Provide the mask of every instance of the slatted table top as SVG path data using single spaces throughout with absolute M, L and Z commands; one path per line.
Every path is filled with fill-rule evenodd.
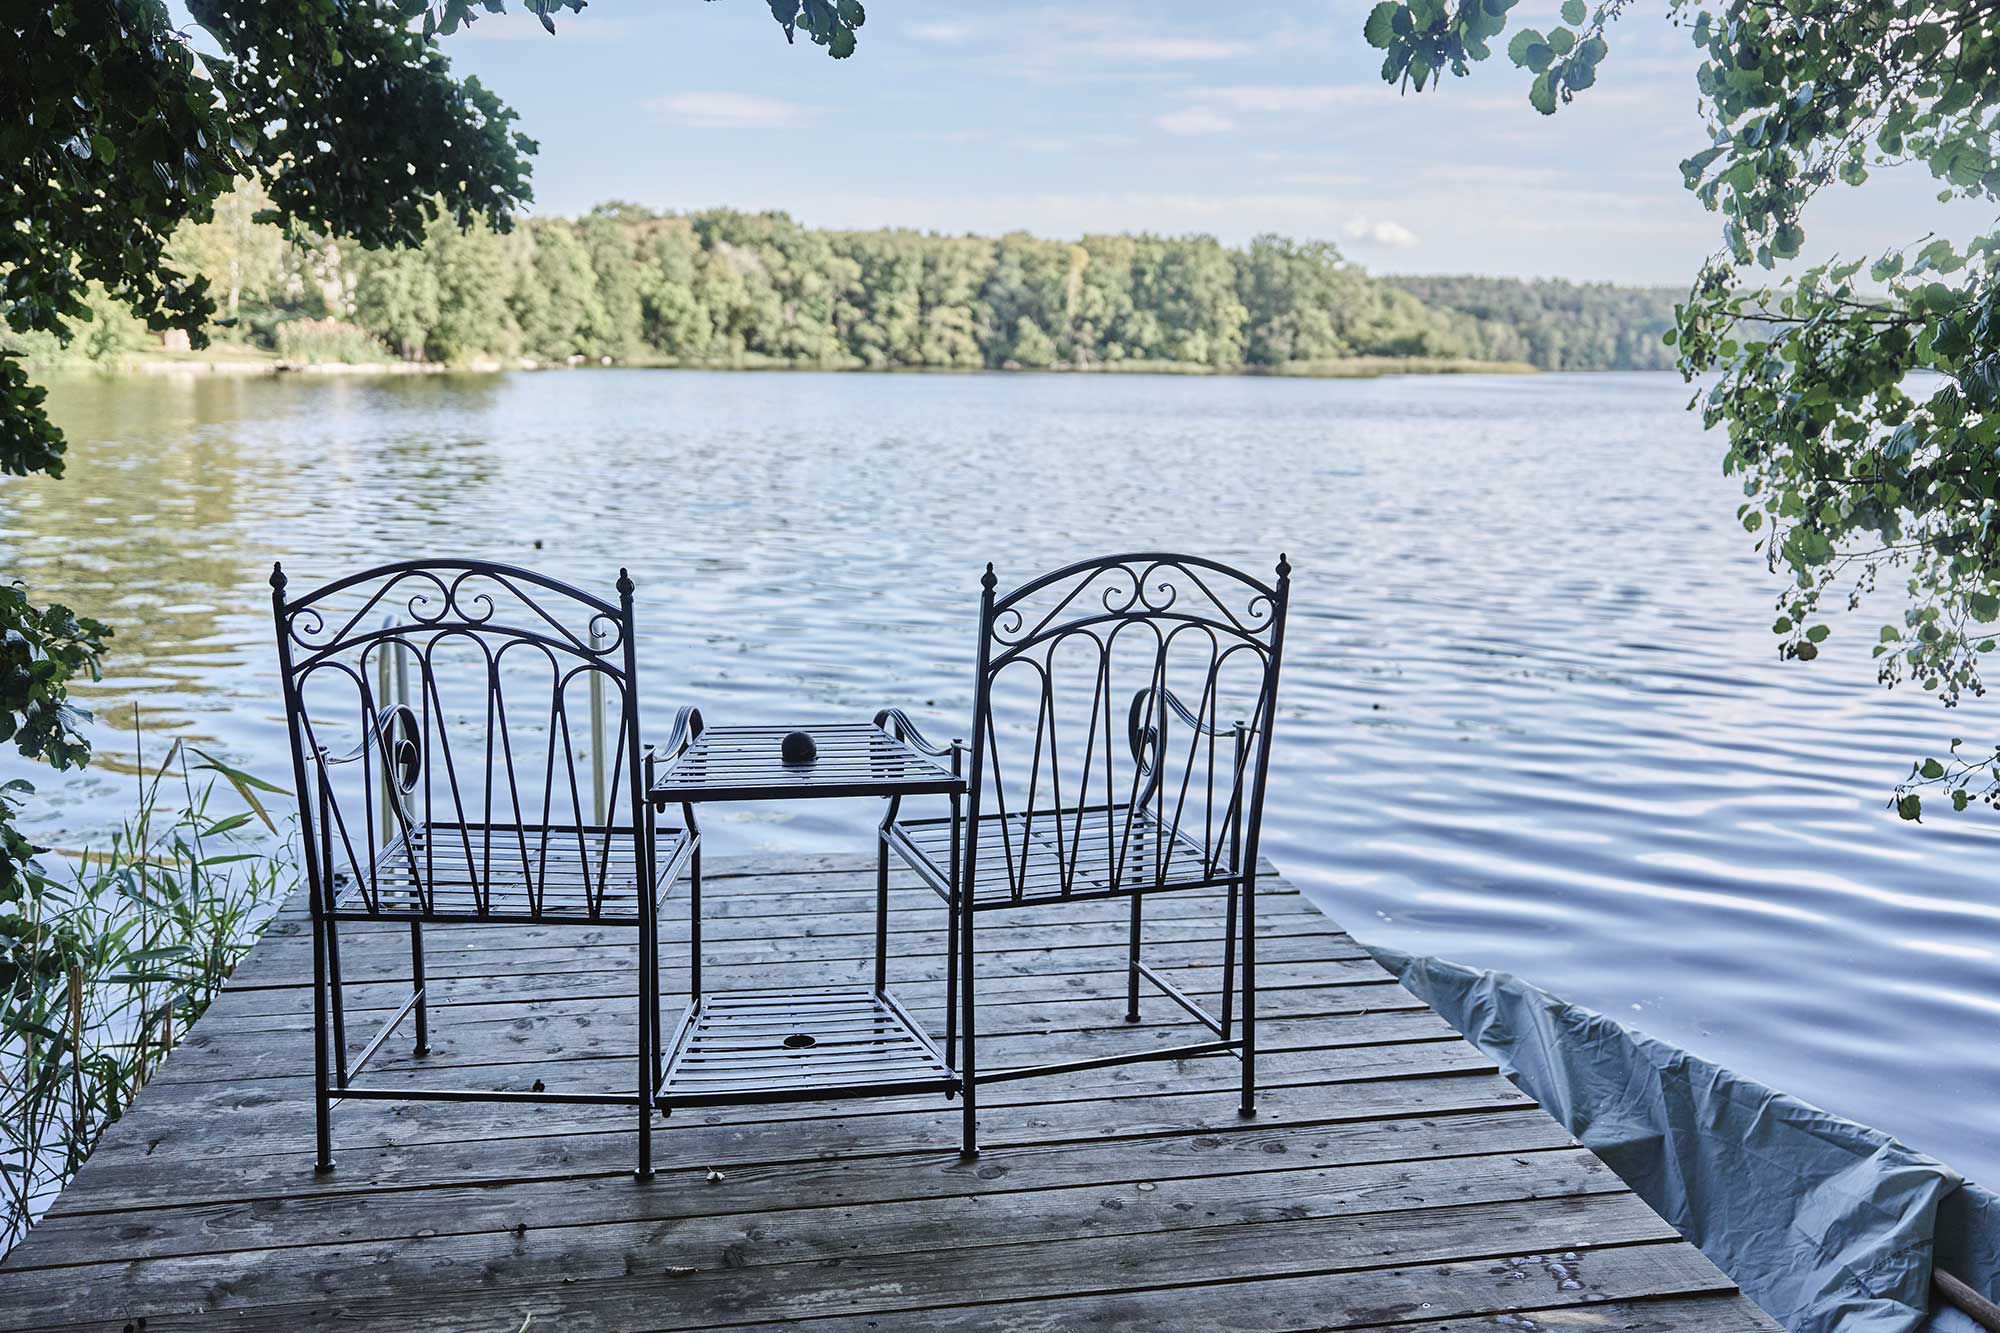
M 939 794 L 965 790 L 965 779 L 870 723 L 810 723 L 793 726 L 723 726 L 706 728 L 656 779 L 650 796 L 660 803 Z M 784 736 L 794 730 L 806 732 L 815 742 L 818 757 L 807 763 L 785 763 L 780 750 Z
M 982 1155 L 959 1161 L 957 1106 L 934 1093 L 858 1101 L 691 1108 L 656 1122 L 656 1179 L 634 1181 L 631 1113 L 616 1107 L 348 1102 L 333 1113 L 338 1170 L 314 1176 L 310 1087 L 310 937 L 302 904 L 291 904 L 45 1220 L 0 1265 L 0 1329 L 552 1333 L 731 1328 L 795 1320 L 809 1330 L 1235 1330 L 1672 1330 L 1735 1333 L 1776 1327 L 1572 1138 L 1282 880 L 1268 880 L 1258 914 L 1263 1088 L 1256 1120 L 1236 1116 L 1237 1065 L 1225 1056 L 991 1085 L 981 1096 Z M 572 926 L 431 927 L 432 1055 L 421 1062 L 395 1041 L 377 1056 L 378 1081 L 617 1090 L 633 1075 L 633 931 Z M 979 928 L 982 1069 L 1101 1054 L 1130 1043 L 1185 1043 L 1195 1030 L 1167 998 L 1147 995 L 1139 1025 L 1123 1023 L 1125 902 L 997 912 Z M 870 856 L 714 861 L 706 884 L 705 984 L 734 993 L 867 986 L 872 975 L 874 867 Z M 1211 1005 L 1220 986 L 1221 894 L 1191 889 L 1147 900 L 1148 960 Z M 892 889 L 890 982 L 918 1022 L 942 1023 L 944 916 L 934 894 L 900 870 Z M 393 923 L 342 930 L 357 1039 L 407 995 L 408 928 Z M 685 912 L 663 921 L 666 998 L 685 999 Z

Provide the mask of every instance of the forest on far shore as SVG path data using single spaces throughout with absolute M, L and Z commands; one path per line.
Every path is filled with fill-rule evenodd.
M 214 341 L 303 362 L 421 361 L 454 364 L 589 361 L 750 367 L 1162 369 L 1308 373 L 1370 358 L 1526 363 L 1545 370 L 1669 369 L 1673 290 L 1477 277 L 1372 277 L 1330 243 L 1263 236 L 1238 249 L 1205 236 L 1089 235 L 1078 241 L 807 228 L 781 213 L 661 213 L 623 202 L 601 205 L 579 219 L 527 219 L 507 233 L 437 222 L 416 250 L 370 250 L 325 238 L 290 239 L 256 216 L 268 203 L 249 185 L 221 201 L 211 221 L 184 226 L 171 248 L 174 265 L 206 282 L 220 309 Z M 96 292 L 91 323 L 67 350 L 37 336 L 0 338 L 0 348 L 43 362 L 114 359 L 160 345 L 122 308 Z

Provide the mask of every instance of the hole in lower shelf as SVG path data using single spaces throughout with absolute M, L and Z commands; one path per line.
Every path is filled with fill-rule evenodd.
M 782 1044 L 788 1048 L 798 1050 L 809 1048 L 816 1045 L 816 1038 L 809 1034 L 803 1033 L 795 1033 L 784 1038 Z

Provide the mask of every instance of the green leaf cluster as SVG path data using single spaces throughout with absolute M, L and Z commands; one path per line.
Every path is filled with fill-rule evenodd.
M 504 11 L 503 0 L 186 0 L 185 11 L 202 38 L 199 50 L 163 0 L 42 0 L 9 6 L 0 22 L 0 290 L 0 474 L 61 473 L 63 443 L 22 363 L 25 348 L 68 344 L 92 325 L 112 335 L 83 340 L 99 354 L 119 339 L 127 316 L 106 322 L 99 314 L 121 307 L 156 332 L 179 330 L 199 348 L 218 319 L 218 292 L 208 276 L 176 261 L 171 242 L 186 228 L 217 224 L 216 206 L 240 180 L 254 181 L 268 218 L 296 239 L 339 237 L 374 247 L 411 246 L 431 236 L 438 223 L 503 231 L 529 198 L 528 162 L 537 145 L 515 128 L 517 116 L 477 80 L 456 78 L 437 41 L 483 15 Z M 27 753 L 59 764 L 84 762 L 89 750 L 64 702 L 64 680 L 95 661 L 104 630 L 59 608 L 37 608 L 16 588 L 0 601 L 13 740 Z M 864 14 L 856 0 L 771 0 L 788 38 L 799 28 L 836 57 L 850 53 Z M 23 860 L 8 806 L 0 805 L 0 877 L 13 876 Z M 556 12 L 582 10 L 584 0 L 524 0 L 551 32 Z M 222 296 L 227 319 L 236 317 L 242 293 L 234 282 Z
M 1885 594 L 1898 609 L 1872 646 L 1882 684 L 1913 683 L 1951 707 L 1985 692 L 1981 667 L 2000 630 L 2000 365 L 2000 230 L 1960 242 L 1934 235 L 1887 247 L 1871 262 L 1850 258 L 1804 264 L 1808 205 L 1828 186 L 1861 187 L 1885 167 L 1928 171 L 1942 201 L 2000 202 L 2000 5 L 1893 0 L 1729 0 L 1715 5 L 1669 0 L 1669 14 L 1700 50 L 1697 90 L 1706 143 L 1681 163 L 1685 186 L 1720 217 L 1721 247 L 1696 278 L 1668 335 L 1707 424 L 1727 436 L 1724 470 L 1742 481 L 1741 525 L 1786 583 L 1773 627 L 1784 658 L 1812 662 L 1830 633 L 1827 615 Z M 1562 29 L 1517 31 L 1508 55 L 1534 76 L 1529 100 L 1548 112 L 1594 81 L 1605 27 L 1625 6 L 1564 0 Z M 1953 745 L 1950 756 L 1917 760 L 1893 800 L 1904 819 L 1921 816 L 1921 788 L 1941 788 L 1959 810 L 1978 800 L 2000 806 L 2000 746 Z M 1466 7 L 1397 2 L 1371 12 L 1363 36 L 1393 52 L 1461 24 Z M 1785 267 L 1779 282 L 1749 276 Z

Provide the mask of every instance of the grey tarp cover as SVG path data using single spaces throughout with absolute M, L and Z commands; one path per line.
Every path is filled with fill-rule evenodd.
M 1485 1053 L 1767 1311 L 1795 1333 L 1979 1332 L 1969 1319 L 1945 1306 L 1930 1314 L 1930 1274 L 1934 1256 L 1940 1265 L 1991 1297 L 2000 1298 L 2000 1198 L 1876 1130 L 1826 1113 L 1504 974 L 1373 947 L 1376 959 Z

